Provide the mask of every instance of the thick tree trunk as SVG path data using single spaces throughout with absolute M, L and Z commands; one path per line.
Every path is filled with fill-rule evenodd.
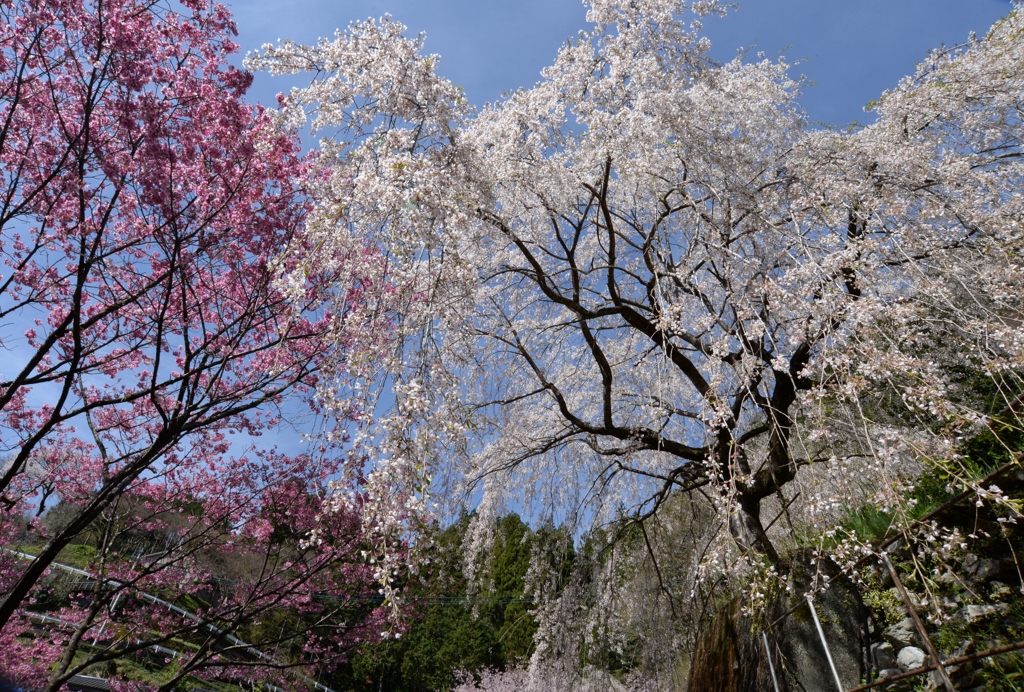
M 768 559 L 771 564 L 778 564 L 779 556 L 773 545 L 767 537 L 760 518 L 760 500 L 741 497 L 731 512 L 729 520 L 729 530 L 740 549 L 746 553 L 752 553 L 762 555 Z
M 741 600 L 736 599 L 711 616 L 709 621 L 703 621 L 691 659 L 689 674 L 688 689 L 697 692 L 758 692 L 772 689 L 770 669 L 763 653 L 763 646 L 756 635 L 748 617 L 741 614 Z M 781 660 L 775 659 L 773 664 L 780 668 Z
M 792 692 L 816 692 L 836 689 L 833 675 L 804 596 L 822 574 L 830 576 L 831 587 L 815 596 L 815 606 L 832 657 L 845 690 L 856 686 L 866 671 L 867 637 L 867 613 L 856 585 L 832 561 L 815 559 L 812 551 L 804 550 L 788 557 L 783 565 L 788 576 L 789 589 L 774 593 L 765 604 L 757 625 L 742 609 L 743 598 L 736 597 L 702 624 L 691 659 L 688 689 L 697 692 L 769 692 L 774 689 Z M 778 685 L 777 689 L 770 674 L 773 667 Z

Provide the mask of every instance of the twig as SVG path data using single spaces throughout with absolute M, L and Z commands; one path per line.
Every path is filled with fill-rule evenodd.
M 920 519 L 919 522 L 927 522 L 970 495 L 974 491 L 966 490 L 946 502 Z M 991 481 L 1024 461 L 1024 452 L 1017 455 L 1015 460 L 1005 464 L 978 481 L 976 485 L 982 485 Z M 804 601 L 800 601 L 790 608 L 771 623 L 768 627 L 773 628 L 806 604 Z M 876 550 L 883 550 L 902 537 L 902 534 L 896 534 L 884 540 L 877 546 Z M 859 559 L 850 570 L 856 569 L 873 559 L 877 559 L 877 554 L 873 552 Z
M 967 497 L 974 491 L 969 489 L 960 493 L 924 516 L 917 522 L 921 523 L 929 521 Z M 1003 465 L 975 483 L 979 486 L 986 484 L 1024 461 L 1024 453 L 1017 455 L 1014 460 Z M 896 534 L 883 541 L 876 550 L 883 550 L 903 536 L 901 534 Z M 875 554 L 870 554 L 863 557 L 855 564 L 854 568 L 858 567 L 874 558 Z

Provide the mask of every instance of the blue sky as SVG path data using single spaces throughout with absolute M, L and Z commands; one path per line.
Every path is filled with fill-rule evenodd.
M 783 52 L 791 62 L 799 60 L 793 76 L 805 75 L 814 84 L 806 88 L 803 103 L 812 120 L 837 124 L 869 120 L 863 106 L 912 70 L 930 48 L 964 41 L 972 30 L 981 35 L 1012 7 L 1008 0 L 741 0 L 725 19 L 708 19 L 706 28 L 715 58 L 730 60 L 739 48 L 753 48 L 751 58 L 760 50 L 771 56 Z M 410 33 L 427 32 L 427 51 L 441 55 L 440 72 L 464 89 L 475 105 L 497 99 L 505 91 L 534 84 L 563 41 L 585 27 L 585 9 L 580 0 L 288 0 L 237 0 L 229 3 L 237 18 L 243 52 L 285 38 L 310 43 L 357 19 L 389 14 L 409 27 Z M 260 76 L 250 95 L 264 103 L 273 103 L 274 95 L 290 86 L 285 80 Z

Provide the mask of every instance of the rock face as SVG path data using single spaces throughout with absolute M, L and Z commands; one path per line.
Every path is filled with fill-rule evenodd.
M 788 566 L 789 591 L 768 607 L 763 620 L 772 623 L 799 602 L 803 604 L 782 621 L 774 631 L 766 631 L 780 690 L 835 690 L 836 684 L 810 611 L 803 596 L 809 589 L 814 575 L 830 577 L 830 588 L 816 595 L 814 604 L 844 689 L 859 685 L 869 654 L 867 647 L 867 614 L 856 586 L 842 577 L 834 565 L 813 565 L 807 552 L 792 558 Z M 740 615 L 737 600 L 727 608 L 719 611 L 700 637 L 691 664 L 688 690 L 704 692 L 743 692 L 774 689 L 760 628 L 755 629 L 750 619 Z

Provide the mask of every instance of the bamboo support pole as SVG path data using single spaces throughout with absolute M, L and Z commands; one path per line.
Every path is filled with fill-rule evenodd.
M 953 666 L 1019 650 L 1024 649 L 1024 641 L 1012 644 L 999 646 L 974 654 L 960 656 L 943 661 L 942 666 Z M 933 670 L 938 666 L 934 663 L 887 678 L 853 688 L 850 692 L 859 692 L 888 685 L 905 679 L 922 675 Z
M 950 679 L 927 632 L 914 607 L 904 586 L 887 554 L 883 555 L 882 559 L 889 572 L 917 629 L 939 673 L 948 692 L 956 692 Z

